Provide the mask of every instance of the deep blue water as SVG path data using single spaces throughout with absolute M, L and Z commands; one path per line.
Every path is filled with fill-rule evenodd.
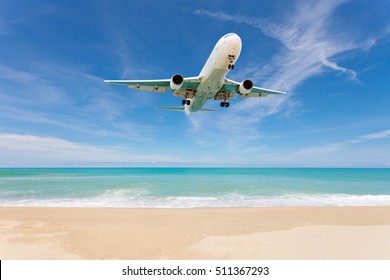
M 1 168 L 0 173 L 0 206 L 46 206 L 69 207 L 158 207 L 166 208 L 207 207 L 251 207 L 274 206 L 310 205 L 322 206 L 329 205 L 390 205 L 390 169 L 374 169 L 306 168 L 33 168 L 11 169 Z

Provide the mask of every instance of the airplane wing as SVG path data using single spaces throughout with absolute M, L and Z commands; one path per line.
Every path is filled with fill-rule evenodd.
M 127 86 L 128 88 L 147 91 L 164 93 L 168 90 L 171 90 L 170 83 L 172 79 L 160 79 L 158 80 L 104 80 L 105 83 L 115 84 L 120 85 Z M 190 77 L 188 78 L 184 78 L 183 83 L 180 89 L 174 91 L 174 95 L 179 96 L 185 96 L 185 92 L 190 91 L 188 92 L 193 92 L 198 86 L 200 82 L 200 77 Z
M 286 94 L 286 92 L 284 92 L 273 90 L 257 87 L 253 87 L 249 93 L 245 94 L 239 92 L 239 88 L 241 83 L 228 79 L 226 79 L 226 80 L 220 91 L 220 92 L 224 92 L 227 96 L 232 98 L 234 94 L 238 94 L 238 97 L 241 98 L 262 97 L 264 97 L 268 95 L 281 94 Z M 226 98 L 229 99 L 231 98 Z

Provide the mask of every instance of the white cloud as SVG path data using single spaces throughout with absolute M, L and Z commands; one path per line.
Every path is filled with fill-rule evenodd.
M 3 79 L 11 81 L 21 87 L 16 90 L 12 87 L 0 87 L 0 90 L 10 97 L 15 101 L 18 97 L 24 104 L 28 100 L 32 103 L 41 105 L 45 104 L 50 106 L 69 104 L 70 100 L 65 91 L 61 88 L 55 85 L 53 81 L 57 81 L 48 79 L 46 76 L 53 72 L 52 68 L 48 69 L 47 74 L 42 72 L 37 71 L 33 73 L 32 72 L 16 70 L 5 65 L 0 65 L 0 80 Z
M 335 31 L 333 25 L 333 15 L 338 6 L 346 2 L 337 0 L 325 1 L 300 1 L 296 3 L 296 7 L 283 17 L 279 17 L 277 23 L 264 18 L 259 18 L 203 10 L 195 10 L 194 14 L 208 17 L 223 21 L 230 21 L 248 25 L 259 30 L 265 35 L 275 39 L 281 43 L 281 49 L 262 67 L 253 63 L 242 69 L 237 69 L 232 78 L 240 80 L 247 78 L 251 79 L 259 86 L 288 92 L 287 96 L 270 96 L 263 99 L 246 99 L 235 104 L 225 112 L 219 112 L 216 116 L 196 117 L 196 128 L 201 131 L 212 130 L 222 131 L 220 138 L 229 139 L 228 143 L 233 143 L 233 139 L 237 139 L 236 145 L 249 144 L 255 139 L 260 139 L 262 135 L 258 125 L 264 118 L 280 113 L 287 115 L 292 113 L 301 106 L 301 102 L 293 95 L 294 89 L 309 78 L 322 73 L 327 69 L 333 70 L 344 74 L 351 80 L 357 81 L 357 75 L 356 71 L 340 65 L 335 58 L 348 51 L 358 49 L 364 51 L 373 44 L 372 38 L 362 42 L 357 42 L 351 34 L 344 34 L 339 30 Z M 334 146 L 330 145 L 323 150 L 334 149 Z M 252 138 L 245 137 L 248 133 L 252 135 Z
M 390 130 L 385 130 L 380 132 L 364 135 L 359 137 L 359 139 L 364 140 L 364 141 L 380 139 L 390 137 Z
M 133 77 L 137 77 L 147 75 L 154 74 L 155 70 L 151 71 L 145 61 L 138 63 L 136 55 L 131 51 L 134 44 L 134 40 L 137 40 L 137 45 L 142 43 L 139 38 L 135 38 L 136 34 L 131 33 L 134 30 L 129 30 L 128 22 L 118 15 L 117 6 L 109 3 L 103 3 L 103 2 L 97 5 L 101 5 L 101 14 L 103 18 L 103 26 L 102 26 L 104 33 L 109 41 L 111 41 L 111 47 L 110 49 L 111 53 L 114 57 L 114 61 L 117 61 L 117 72 L 119 72 L 118 77 L 108 77 L 105 79 L 136 79 Z
M 37 76 L 31 73 L 17 70 L 8 67 L 4 65 L 0 65 L 0 78 L 3 79 L 11 80 L 20 83 L 28 83 L 32 81 L 36 80 L 39 78 Z
M 277 96 L 268 102 L 253 102 L 253 100 L 243 100 L 239 106 L 240 111 L 257 108 L 256 112 L 252 112 L 252 116 L 260 120 L 264 117 L 278 112 L 285 106 L 291 106 L 288 102 L 294 89 L 308 78 L 320 74 L 327 68 L 344 73 L 352 80 L 357 80 L 357 74 L 355 70 L 341 66 L 334 60 L 335 56 L 350 50 L 359 49 L 366 50 L 368 46 L 373 46 L 372 38 L 365 42 L 356 43 L 352 37 L 332 30 L 331 26 L 333 13 L 340 4 L 345 3 L 345 1 L 332 0 L 334 1 L 299 1 L 295 9 L 277 24 L 262 18 L 255 18 L 242 15 L 232 15 L 221 12 L 212 12 L 205 10 L 196 10 L 194 14 L 206 16 L 225 21 L 232 21 L 248 25 L 258 29 L 264 34 L 277 40 L 285 47 L 272 58 L 270 63 L 261 68 L 252 64 L 241 70 L 240 79 L 249 78 L 255 81 L 262 81 L 264 87 L 288 91 L 289 96 L 280 100 Z M 259 111 L 266 111 L 258 115 Z
M 180 162 L 181 158 L 170 156 L 154 154 L 148 154 L 142 155 L 135 152 L 131 152 L 123 148 L 117 147 L 103 147 L 81 144 L 58 138 L 32 135 L 0 133 L 0 165 L 9 166 L 11 162 L 15 165 L 66 165 L 70 165 L 80 163 L 88 164 L 133 163 L 149 163 L 158 162 L 162 163 L 171 162 Z
M 212 12 L 204 10 L 197 10 L 193 13 L 203 15 L 221 20 L 246 24 L 258 29 L 264 34 L 279 41 L 285 48 L 271 60 L 271 64 L 267 66 L 260 71 L 251 65 L 247 72 L 254 80 L 260 80 L 266 75 L 265 87 L 280 88 L 284 90 L 291 91 L 304 80 L 323 71 L 324 66 L 325 67 L 348 74 L 351 79 L 355 80 L 357 75 L 355 71 L 339 65 L 332 59 L 334 56 L 343 52 L 361 47 L 367 48 L 367 43 L 361 43 L 358 44 L 344 34 L 331 30 L 330 24 L 333 13 L 339 5 L 346 2 L 337 0 L 330 1 L 299 1 L 295 10 L 287 16 L 284 22 L 276 24 L 268 21 L 262 18 L 256 18 L 239 15 L 231 15 L 221 12 Z
M 296 151 L 287 155 L 286 155 L 284 160 L 292 160 L 297 161 L 310 159 L 314 159 L 319 157 L 322 156 L 337 152 L 341 150 L 346 146 L 346 142 L 340 142 L 342 143 L 338 143 L 328 144 L 323 146 L 311 147 L 303 148 Z
M 206 152 L 212 150 L 214 154 L 218 155 L 214 161 L 237 164 L 250 164 L 270 166 L 370 166 L 383 166 L 390 154 L 390 149 L 383 149 L 385 142 L 373 145 L 370 141 L 376 141 L 390 137 L 390 129 L 363 135 L 358 135 L 354 138 L 317 145 L 308 146 L 306 140 L 304 147 L 294 149 L 282 147 L 276 150 L 272 148 L 272 138 L 276 137 L 277 142 L 281 143 L 279 137 L 268 133 L 264 135 L 254 126 L 241 126 L 240 122 L 232 123 L 230 119 L 227 119 L 224 127 L 216 127 L 214 130 L 200 126 L 195 132 L 191 133 L 191 139 Z M 245 120 L 245 116 L 241 116 L 240 120 L 247 125 L 250 121 Z
M 116 90 L 115 86 L 109 86 L 103 83 L 103 78 L 88 74 L 86 67 L 75 66 L 71 69 L 63 65 L 41 61 L 34 61 L 33 66 L 37 74 L 17 70 L 0 64 L 0 78 L 12 80 L 18 87 L 0 87 L 0 117 L 4 119 L 21 121 L 27 123 L 39 123 L 47 126 L 60 127 L 90 135 L 117 137 L 128 140 L 137 141 L 150 141 L 154 130 L 149 124 L 141 124 L 134 121 L 124 121 L 124 115 L 127 111 L 139 106 L 139 102 L 128 102 L 128 96 L 121 94 L 108 94 L 112 90 Z M 5 123 L 4 127 L 11 128 Z
M 390 137 L 390 130 L 386 130 L 377 132 L 370 134 L 359 136 L 353 139 L 322 145 L 303 148 L 289 153 L 283 154 L 273 154 L 268 156 L 266 159 L 280 162 L 287 163 L 312 162 L 313 159 L 320 162 L 322 158 L 325 162 L 329 161 L 329 157 L 334 156 L 338 157 L 341 163 L 344 159 L 342 153 L 349 149 L 352 146 L 358 145 L 370 141 Z M 382 151 L 381 156 L 385 156 L 388 151 Z M 349 160 L 357 155 L 349 155 L 348 160 Z M 364 162 L 367 158 L 359 158 Z M 365 156 L 370 158 L 370 155 Z

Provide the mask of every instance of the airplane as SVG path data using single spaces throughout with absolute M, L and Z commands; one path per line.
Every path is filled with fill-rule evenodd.
M 232 100 L 235 94 L 240 98 L 260 98 L 268 95 L 281 94 L 286 94 L 285 92 L 256 87 L 251 80 L 247 79 L 241 82 L 237 82 L 226 78 L 226 75 L 235 68 L 235 64 L 241 52 L 242 44 L 241 39 L 236 33 L 228 33 L 219 39 L 204 66 L 198 76 L 186 78 L 179 74 L 175 74 L 169 79 L 147 80 L 103 80 L 107 83 L 127 86 L 128 88 L 161 93 L 166 93 L 167 90 L 172 90 L 174 96 L 183 98 L 182 103 L 183 107 L 170 106 L 160 107 L 156 107 L 159 109 L 175 111 L 182 111 L 189 115 L 194 112 L 203 111 L 211 112 L 216 110 L 202 108 L 207 100 L 212 99 L 221 101 L 220 107 L 229 107 L 229 103 L 225 100 Z

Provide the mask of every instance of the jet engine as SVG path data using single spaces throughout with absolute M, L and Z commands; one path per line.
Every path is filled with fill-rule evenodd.
M 242 94 L 247 94 L 251 92 L 249 91 L 251 91 L 253 87 L 253 83 L 252 81 L 247 79 L 247 80 L 242 81 L 239 87 L 239 92 Z
M 172 90 L 179 90 L 183 84 L 184 78 L 180 74 L 176 74 L 174 75 L 173 75 L 170 82 L 170 86 Z

